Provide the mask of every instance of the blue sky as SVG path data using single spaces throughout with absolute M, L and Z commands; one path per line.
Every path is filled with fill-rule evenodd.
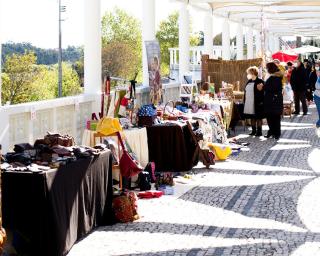
M 58 32 L 57 16 L 58 12 L 58 0 L 0 0 L 2 2 L 0 18 L 0 23 L 2 27 L 1 36 L 3 42 L 11 41 L 16 42 L 30 42 L 37 46 L 47 48 L 56 48 L 58 44 L 57 36 Z M 66 20 L 63 25 L 63 46 L 74 45 L 83 45 L 83 0 L 62 0 L 67 7 L 67 12 L 65 16 Z M 102 0 L 102 13 L 117 6 L 126 10 L 141 20 L 142 6 L 141 0 Z M 179 6 L 171 0 L 156 0 L 157 16 L 156 15 L 157 24 L 175 10 L 178 10 Z M 192 13 L 194 30 L 202 30 L 203 25 L 203 21 L 193 9 Z M 216 33 L 221 32 L 221 22 L 217 19 Z

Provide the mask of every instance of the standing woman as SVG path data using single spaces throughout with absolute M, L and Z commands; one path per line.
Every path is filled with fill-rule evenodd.
M 316 124 L 317 128 L 320 128 L 320 73 L 319 66 L 320 65 L 316 64 L 315 68 L 317 76 L 317 80 L 315 85 L 314 100 L 315 103 L 318 111 L 319 118 Z
M 244 102 L 244 113 L 247 119 L 251 119 L 252 132 L 248 135 L 255 136 L 262 136 L 262 120 L 264 117 L 264 105 L 263 107 L 264 99 L 264 93 L 263 89 L 264 81 L 258 77 L 259 69 L 254 66 L 247 69 L 247 75 L 248 81 L 246 85 L 245 91 Z
M 264 89 L 264 108 L 267 119 L 269 130 L 265 138 L 269 138 L 272 136 L 277 140 L 281 137 L 281 116 L 283 112 L 283 104 L 282 83 L 282 79 L 284 74 L 280 71 L 276 64 L 271 62 L 266 65 L 267 71 L 270 75 L 265 84 Z
M 311 68 L 311 71 L 309 75 L 309 79 L 307 91 L 306 97 L 308 101 L 309 104 L 314 101 L 313 92 L 314 94 L 315 89 L 315 85 L 317 81 L 316 64 L 313 64 Z

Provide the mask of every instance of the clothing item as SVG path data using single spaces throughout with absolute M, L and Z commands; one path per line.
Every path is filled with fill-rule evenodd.
M 317 80 L 317 81 L 315 85 L 315 90 L 314 95 L 320 97 L 320 76 Z
M 312 71 L 309 75 L 309 83 L 308 83 L 309 85 L 308 90 L 309 88 L 312 92 L 313 91 L 315 90 L 315 85 L 317 81 L 318 77 L 317 76 L 316 71 Z
M 320 97 L 316 95 L 315 94 L 314 99 L 317 109 L 319 118 L 316 124 L 317 128 L 319 128 L 320 126 Z
M 269 115 L 282 115 L 283 111 L 283 104 L 282 83 L 282 74 L 281 72 L 277 72 L 269 77 L 265 84 L 264 89 L 265 90 L 264 97 L 264 109 L 266 114 Z
M 295 109 L 295 113 L 299 114 L 300 112 L 300 102 L 302 103 L 303 113 L 307 113 L 308 111 L 308 109 L 306 99 L 306 93 L 303 91 L 295 91 L 294 94 Z
M 292 71 L 292 73 L 290 81 L 292 88 L 295 91 L 306 91 L 308 82 L 308 77 L 305 68 L 301 65 L 300 67 L 296 68 Z
M 262 136 L 262 127 L 257 127 L 256 137 L 257 136 L 258 137 Z
M 268 135 L 272 135 L 276 138 L 279 138 L 281 135 L 281 115 L 273 114 L 268 114 L 267 117 L 267 121 L 269 129 L 268 134 Z
M 261 79 L 257 78 L 256 80 L 249 80 L 247 84 L 247 87 L 250 83 L 254 82 L 254 93 L 252 99 L 253 97 L 254 103 L 254 114 L 248 115 L 249 114 L 245 114 L 246 119 L 247 118 L 262 119 L 264 118 L 264 89 L 260 91 L 257 87 L 260 84 L 264 84 L 264 81 Z M 247 95 L 246 91 L 244 97 L 244 104 L 246 104 L 247 99 L 250 100 L 251 96 Z
M 244 113 L 247 114 L 253 115 L 255 114 L 254 103 L 254 81 L 253 83 L 252 81 L 248 83 L 245 89 L 245 93 L 247 97 L 245 103 L 244 109 Z

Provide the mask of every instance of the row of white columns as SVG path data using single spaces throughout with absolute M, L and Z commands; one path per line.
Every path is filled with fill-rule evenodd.
M 84 49 L 85 85 L 85 93 L 90 94 L 95 94 L 101 92 L 101 24 L 100 20 L 101 6 L 101 0 L 84 0 L 85 6 L 85 45 Z M 185 74 L 189 72 L 190 57 L 189 24 L 189 12 L 187 7 L 187 3 L 181 3 L 179 15 L 179 59 L 180 79 Z M 143 42 L 155 39 L 155 0 L 142 0 L 143 15 L 142 32 L 142 36 Z M 207 12 L 204 17 L 204 50 L 203 54 L 208 54 L 213 58 L 213 17 L 211 13 Z M 223 23 L 222 40 L 223 51 L 222 56 L 224 60 L 231 60 L 230 35 L 230 27 L 229 20 L 226 18 Z M 241 61 L 244 57 L 244 36 L 242 24 L 239 24 L 237 30 L 237 59 Z M 248 28 L 247 35 L 247 58 L 250 59 L 254 58 L 254 37 L 252 28 Z M 145 47 L 143 44 L 143 84 L 148 86 L 149 82 L 148 66 Z M 280 49 L 279 37 L 275 35 L 270 35 L 267 43 L 271 51 L 276 51 Z M 256 35 L 256 50 L 258 53 L 261 49 L 261 36 L 259 32 Z

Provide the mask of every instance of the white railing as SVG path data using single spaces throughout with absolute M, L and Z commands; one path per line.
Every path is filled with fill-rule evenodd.
M 204 46 L 197 46 L 195 47 L 190 47 L 190 70 L 195 70 L 200 69 L 201 65 L 201 57 L 204 51 Z M 170 68 L 171 70 L 175 70 L 179 69 L 179 63 L 178 59 L 179 55 L 179 48 L 169 48 L 170 56 Z M 213 56 L 215 59 L 222 58 L 222 46 L 218 45 L 214 45 L 216 46 L 213 46 Z M 234 56 L 236 51 L 236 47 L 233 45 L 231 45 L 231 55 Z
M 83 94 L 78 96 L 21 104 L 0 107 L 0 143 L 3 147 L 3 151 L 7 152 L 11 150 L 15 144 L 22 143 L 29 143 L 33 144 L 34 140 L 43 137 L 49 131 L 72 135 L 78 144 L 81 143 L 82 134 L 86 126 L 86 121 L 90 119 L 93 112 L 99 112 L 100 108 L 100 95 L 87 95 Z M 173 84 L 167 84 L 163 86 L 165 92 L 164 97 L 164 101 L 179 99 L 179 84 L 175 83 Z M 146 86 L 141 86 L 137 88 L 137 102 L 139 106 L 149 102 L 149 88 Z

